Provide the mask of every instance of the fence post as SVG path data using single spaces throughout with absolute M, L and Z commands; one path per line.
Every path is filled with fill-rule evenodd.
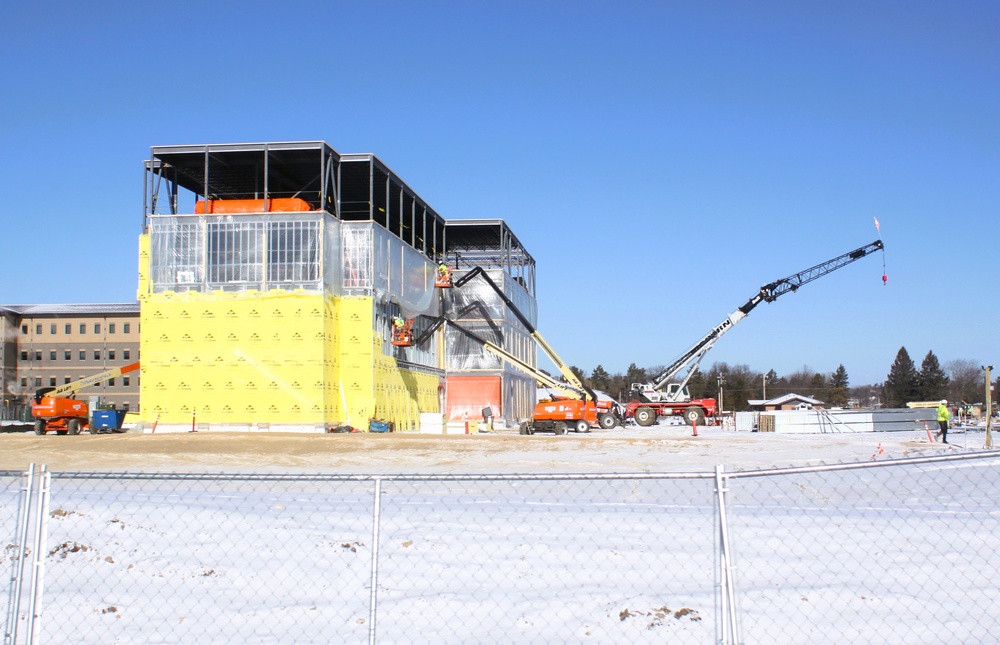
M 727 483 L 728 479 L 724 474 L 724 466 L 718 464 L 715 471 L 715 487 L 717 511 L 716 521 L 718 525 L 717 544 L 718 566 L 717 601 L 716 639 L 719 644 L 734 645 L 741 643 L 735 599 L 735 587 L 733 576 L 735 568 L 732 563 L 728 522 L 726 493 L 728 492 Z
M 40 480 L 36 508 L 35 534 L 31 585 L 30 590 L 28 623 L 29 637 L 28 644 L 33 645 L 39 643 L 43 600 L 45 558 L 47 550 L 47 527 L 48 523 L 51 475 L 43 464 L 39 476 Z
M 11 583 L 9 589 L 9 599 L 4 638 L 4 645 L 13 645 L 16 641 L 20 610 L 20 603 L 24 572 L 24 565 L 28 535 L 29 516 L 31 503 L 33 495 L 33 486 L 35 475 L 35 464 L 32 463 L 22 477 L 22 485 L 17 515 L 16 538 L 16 550 L 11 554 L 12 564 Z
M 374 486 L 373 497 L 373 518 L 370 593 L 369 634 L 369 645 L 376 645 L 376 626 L 378 558 L 380 530 L 381 477 L 376 476 L 373 481 Z

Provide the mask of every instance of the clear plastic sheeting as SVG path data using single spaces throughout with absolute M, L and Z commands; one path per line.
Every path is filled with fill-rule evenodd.
M 235 291 L 279 289 L 317 291 L 323 289 L 324 218 L 329 226 L 336 227 L 336 221 L 321 214 L 301 215 L 284 215 L 198 216 L 159 216 L 150 218 L 150 273 L 154 292 L 175 291 Z
M 369 222 L 346 222 L 342 224 L 344 263 L 344 295 L 373 295 L 379 300 L 395 303 L 405 318 L 414 318 L 420 314 L 438 316 L 438 304 L 434 282 L 435 268 L 426 257 L 380 226 Z
M 507 363 L 497 356 L 484 349 L 483 345 L 468 336 L 452 326 L 446 326 L 445 341 L 446 368 L 448 372 L 463 372 L 485 370 L 496 372 L 504 369 Z M 481 339 L 503 347 L 504 343 L 502 336 L 506 336 L 503 330 L 507 325 L 500 327 L 501 332 L 497 334 L 497 328 L 485 322 L 470 322 L 461 324 L 464 328 Z
M 515 315 L 507 310 L 507 306 L 503 300 L 483 278 L 477 276 L 459 288 L 449 290 L 448 316 L 456 320 L 487 319 L 502 321 L 521 326 Z M 520 312 L 534 327 L 537 323 L 537 302 L 524 288 L 519 282 L 500 270 L 489 270 L 485 272 L 491 279 L 515 305 Z M 455 274 L 455 279 L 459 278 L 462 274 Z

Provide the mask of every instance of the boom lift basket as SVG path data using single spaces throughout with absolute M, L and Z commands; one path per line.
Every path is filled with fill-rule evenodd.
M 395 346 L 404 347 L 408 347 L 413 345 L 414 341 L 413 324 L 413 320 L 406 320 L 403 325 L 393 324 L 391 344 Z

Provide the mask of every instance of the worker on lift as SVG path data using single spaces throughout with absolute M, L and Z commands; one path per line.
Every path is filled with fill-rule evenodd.
M 452 285 L 450 268 L 443 261 L 438 265 L 435 286 L 435 287 L 444 288 L 450 288 Z
M 407 347 L 413 344 L 412 320 L 405 320 L 402 316 L 396 315 L 393 320 L 393 327 L 391 344 L 395 346 L 400 346 Z

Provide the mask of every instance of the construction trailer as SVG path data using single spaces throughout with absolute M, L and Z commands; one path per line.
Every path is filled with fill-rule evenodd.
M 441 312 L 447 290 L 434 287 L 436 269 L 442 257 L 456 269 L 480 266 L 492 271 L 534 312 L 534 262 L 501 220 L 447 222 L 378 159 L 370 154 L 340 155 L 322 141 L 153 147 L 146 167 L 143 228 L 139 245 L 139 287 L 143 379 L 141 384 L 142 422 L 158 424 L 159 431 L 184 429 L 329 431 L 349 427 L 365 431 L 373 419 L 391 423 L 397 431 L 415 429 L 422 412 L 443 413 L 454 419 L 496 405 L 496 418 L 514 415 L 534 403 L 534 387 L 530 393 L 464 357 L 453 359 L 443 334 L 420 346 L 393 346 L 390 324 L 397 315 L 412 321 L 418 336 Z M 513 344 L 519 336 L 495 309 L 500 324 Z M 470 387 L 470 378 L 492 377 L 494 385 Z

